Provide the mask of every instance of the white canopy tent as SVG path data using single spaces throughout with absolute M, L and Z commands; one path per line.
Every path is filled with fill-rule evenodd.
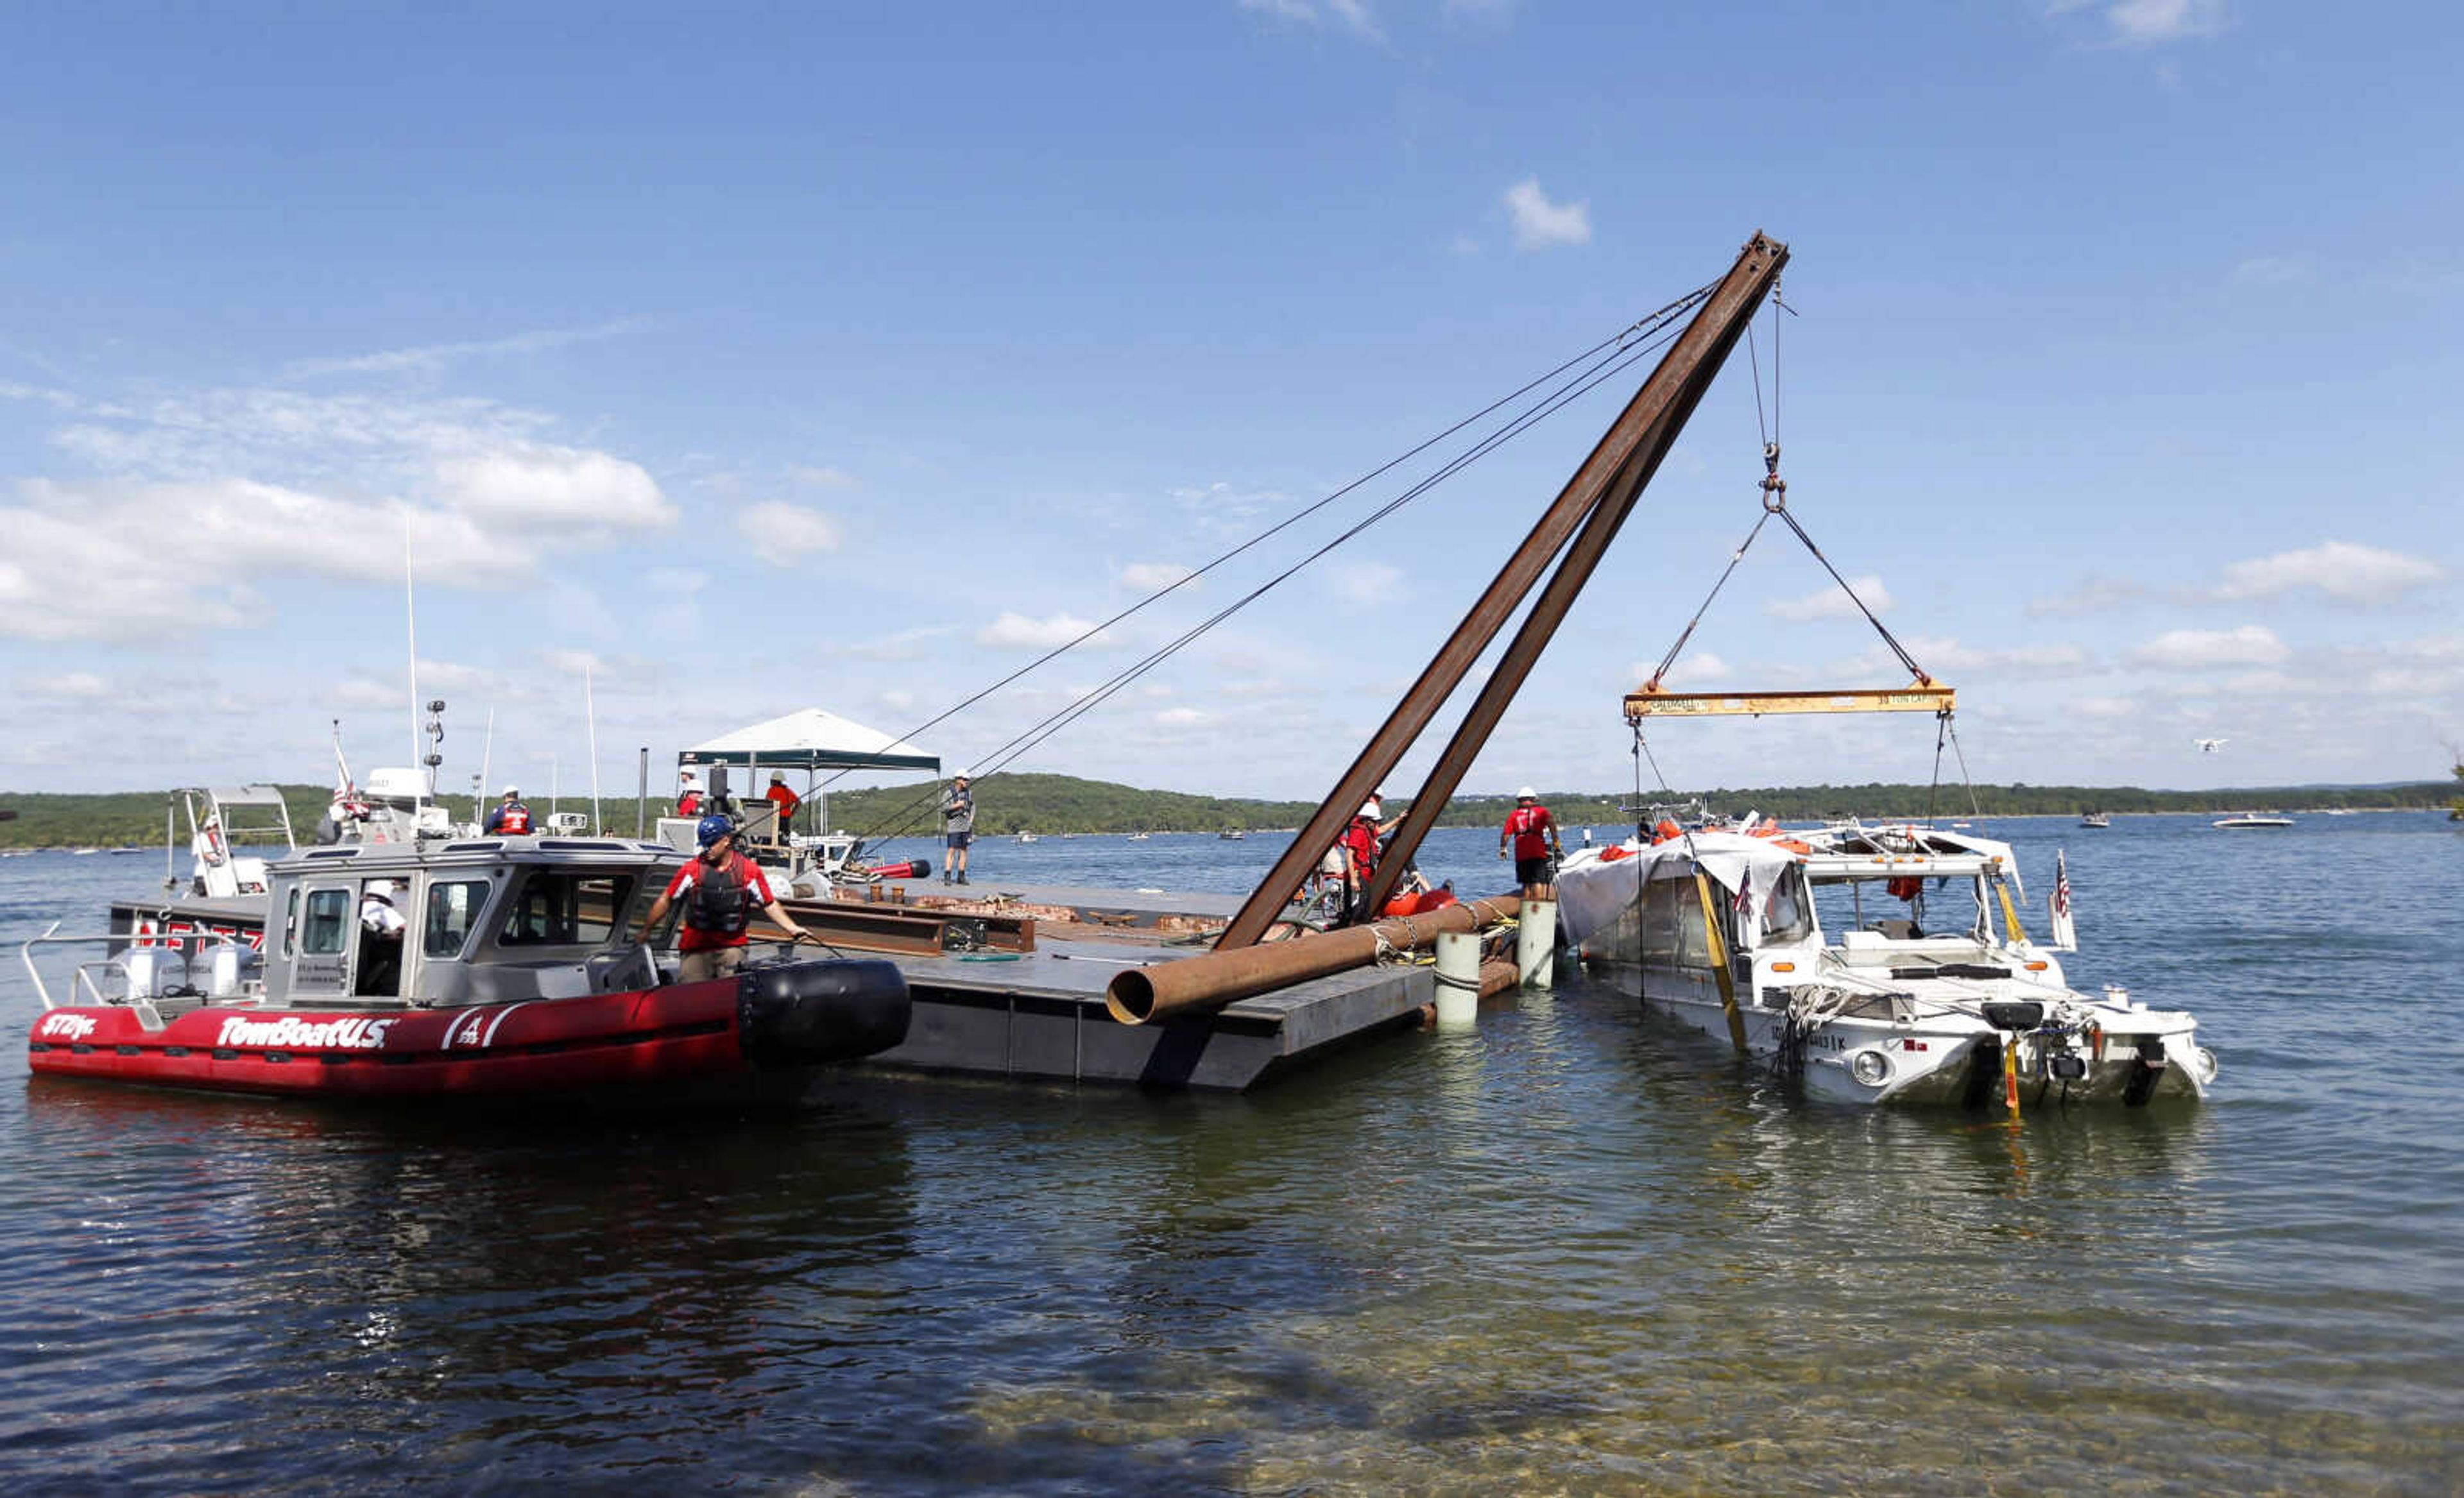
M 806 792 L 817 796 L 811 826 L 826 831 L 825 798 L 815 791 L 813 778 L 819 771 L 850 769 L 916 770 L 938 775 L 941 760 L 906 741 L 818 708 L 808 708 L 729 733 L 679 752 L 678 766 L 743 765 L 748 771 L 746 794 L 758 796 L 762 787 L 753 782 L 760 769 L 806 771 Z

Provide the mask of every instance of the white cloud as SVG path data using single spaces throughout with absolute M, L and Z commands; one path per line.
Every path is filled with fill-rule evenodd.
M 1764 611 L 1771 616 L 1793 622 L 1807 622 L 1838 618 L 1861 618 L 1856 603 L 1835 585 L 1796 599 L 1769 601 L 1764 606 Z M 1870 574 L 1848 579 L 1848 584 L 1878 617 L 1894 607 L 1893 600 L 1879 576 Z
M 2116 40 L 2128 45 L 2150 45 L 2215 33 L 2225 29 L 2231 18 L 2227 0 L 2115 0 L 2104 11 Z
M 2074 644 L 2057 643 L 2021 645 L 2003 649 L 1984 649 L 1966 646 L 1955 638 L 1916 635 L 1901 642 L 1926 672 L 1940 675 L 1955 673 L 2016 672 L 2037 677 L 2079 674 L 2092 665 L 2088 652 Z M 1871 669 L 1901 669 L 1897 657 L 1878 649 L 1861 659 Z
M 1122 586 L 1142 594 L 1157 592 L 1192 576 L 1194 569 L 1186 565 L 1173 562 L 1133 562 L 1123 568 L 1118 580 Z
M 1152 716 L 1154 722 L 1160 726 L 1171 728 L 1194 727 L 1208 721 L 1208 715 L 1200 711 L 1186 707 L 1176 707 L 1157 712 Z
M 438 372 L 450 363 L 466 358 L 533 353 L 580 342 L 599 341 L 636 331 L 647 324 L 640 319 L 626 319 L 584 328 L 542 330 L 493 340 L 440 343 L 341 358 L 316 359 L 297 362 L 288 367 L 291 374 Z
M 2314 589 L 2340 602 L 2367 606 L 2391 603 L 2412 589 L 2441 584 L 2451 580 L 2446 568 L 2429 560 L 2345 541 L 2330 540 L 2314 547 L 2233 563 L 2225 569 L 2225 581 L 2206 595 L 2214 601 L 2238 602 L 2277 598 L 2301 589 Z
M 403 575 L 404 510 L 393 502 L 342 500 L 275 485 L 230 478 L 192 483 L 24 481 L 17 507 L 0 506 L 0 534 L 9 535 L 9 554 L 0 560 L 0 635 L 47 640 L 96 639 L 125 641 L 261 623 L 268 611 L 253 584 L 278 578 L 399 583 Z M 445 577 L 463 586 L 502 587 L 533 576 L 532 561 L 495 545 L 468 517 L 415 510 L 412 548 L 423 577 Z
M 1558 245 L 1589 244 L 1593 235 L 1586 202 L 1561 205 L 1551 202 L 1534 177 L 1509 187 L 1503 198 L 1512 216 L 1518 249 L 1534 250 Z
M 1062 612 L 1039 621 L 1007 609 L 977 633 L 975 642 L 991 649 L 1045 650 L 1067 645 L 1095 628 L 1095 623 Z M 1084 643 L 1089 646 L 1110 644 L 1109 634 L 1098 633 Z
M 1661 681 L 1661 686 L 1672 689 L 1717 682 L 1728 679 L 1733 673 L 1731 667 L 1716 653 L 1704 651 L 1683 656 L 1673 664 Z M 1638 685 L 1647 680 L 1652 668 L 1650 664 L 1639 663 L 1633 668 L 1633 680 Z
M 2292 652 L 2275 633 L 2263 626 L 2248 625 L 2230 630 L 2177 629 L 2160 635 L 2135 650 L 2133 656 L 2143 663 L 2163 668 L 2194 669 L 2217 666 L 2266 666 L 2285 660 Z
M 737 532 L 755 543 L 755 554 L 775 566 L 790 566 L 808 557 L 837 551 L 843 534 L 838 520 L 825 512 L 779 501 L 766 501 L 747 506 L 737 511 L 733 521 Z
M 1366 38 L 1377 38 L 1381 33 L 1367 0 L 1239 0 L 1243 9 L 1257 11 L 1288 20 L 1312 26 L 1332 25 Z
M 853 476 L 834 467 L 821 466 L 797 466 L 788 470 L 791 481 L 805 487 L 823 489 L 840 489 L 856 487 L 858 481 Z
M 92 672 L 72 672 L 51 676 L 30 678 L 20 682 L 18 691 L 24 695 L 58 699 L 95 699 L 107 695 L 110 688 L 103 678 Z
M 1332 582 L 1340 595 L 1356 605 L 1378 606 L 1396 602 L 1403 596 L 1402 572 L 1393 565 L 1380 562 L 1365 562 L 1341 566 L 1332 575 Z
M 553 529 L 570 540 L 582 532 L 603 540 L 612 533 L 671 526 L 678 515 L 649 474 L 638 465 L 603 452 L 535 443 L 500 446 L 492 451 L 442 458 L 434 466 L 439 499 L 445 506 L 493 525 L 521 529 Z

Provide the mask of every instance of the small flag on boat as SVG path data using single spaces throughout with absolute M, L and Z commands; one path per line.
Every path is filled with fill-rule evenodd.
M 2052 946 L 2057 951 L 2077 951 L 2075 928 L 2073 922 L 2071 888 L 2067 874 L 2065 851 L 2057 849 L 2056 878 L 2049 901 Z

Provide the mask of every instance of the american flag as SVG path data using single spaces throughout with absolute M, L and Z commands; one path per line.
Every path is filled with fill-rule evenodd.
M 1749 867 L 1741 882 L 1732 903 L 1732 913 L 1741 917 L 1748 915 L 1752 911 L 1751 871 Z
M 2067 874 L 2065 854 L 2057 848 L 2056 879 L 2049 905 L 2051 914 L 2057 919 L 2067 919 L 2071 914 L 2071 889 Z

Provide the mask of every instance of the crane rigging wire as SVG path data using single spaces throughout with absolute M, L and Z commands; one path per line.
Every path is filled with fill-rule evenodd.
M 1025 754 L 1278 585 L 1449 477 L 1675 340 L 1675 320 L 1709 294 L 1706 286 L 1662 308 L 1413 449 L 1407 459 L 1591 359 L 1591 365 L 1565 379 L 1529 406 L 1346 529 L 1201 622 L 979 759 L 979 770 L 996 770 Z M 897 836 L 922 820 L 938 796 L 933 789 L 891 809 L 867 838 L 875 840 Z M 1207 564 L 1209 570 L 1395 467 L 1400 458 L 1387 463 Z M 1031 669 L 1030 665 L 935 718 L 936 723 Z M 1185 578 L 1115 616 L 1114 623 L 1190 580 Z M 1071 644 L 1081 643 L 1106 626 L 1098 626 Z
M 1709 297 L 1715 283 L 1706 283 L 1653 311 L 1518 387 L 1299 510 L 1183 576 L 1151 593 L 896 737 L 903 739 L 925 733 L 1188 584 L 1446 440 L 1606 350 L 1621 351 L 1639 338 L 1652 338 Z M 826 787 L 852 772 L 852 767 L 838 771 L 822 782 Z

